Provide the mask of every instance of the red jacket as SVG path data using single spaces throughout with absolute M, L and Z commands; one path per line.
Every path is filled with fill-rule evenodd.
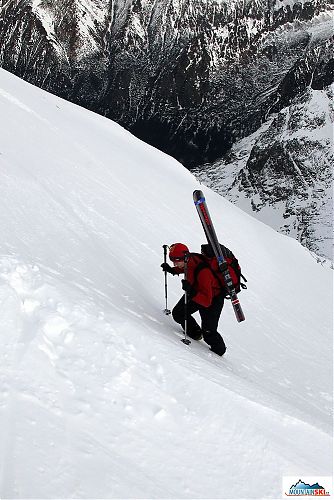
M 201 268 L 196 277 L 195 271 L 198 265 L 203 262 L 201 258 L 194 255 L 190 255 L 188 261 L 187 279 L 197 293 L 192 298 L 193 301 L 204 307 L 209 307 L 212 303 L 213 298 L 222 293 L 222 289 L 218 279 L 217 279 L 209 268 Z M 184 273 L 184 270 L 176 267 L 174 267 L 178 274 Z

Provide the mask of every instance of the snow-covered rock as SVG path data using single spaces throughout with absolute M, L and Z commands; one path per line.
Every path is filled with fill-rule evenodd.
M 308 90 L 301 99 L 284 109 L 273 117 L 254 134 L 234 145 L 230 152 L 221 160 L 211 165 L 205 165 L 194 171 L 198 179 L 245 210 L 284 234 L 294 237 L 316 254 L 331 260 L 333 255 L 333 164 L 334 160 L 333 139 L 333 123 L 334 119 L 333 102 L 333 86 L 323 90 Z

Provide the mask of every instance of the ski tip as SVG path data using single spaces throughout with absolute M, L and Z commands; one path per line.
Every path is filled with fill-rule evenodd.
M 199 205 L 204 202 L 205 202 L 205 198 L 202 192 L 203 191 L 197 190 L 196 189 L 193 193 L 193 200 L 195 204 L 195 205 Z
M 193 197 L 195 201 L 196 201 L 201 198 L 204 198 L 203 192 L 200 190 L 196 190 L 194 191 L 193 192 Z

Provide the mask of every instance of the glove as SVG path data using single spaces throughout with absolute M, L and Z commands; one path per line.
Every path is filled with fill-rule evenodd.
M 177 274 L 176 273 L 176 270 L 167 263 L 163 263 L 162 262 L 161 267 L 164 272 L 167 272 L 173 275 Z
M 189 281 L 183 279 L 182 282 L 182 288 L 188 295 L 188 296 L 190 299 L 195 296 L 197 292 L 196 291 L 189 282 Z

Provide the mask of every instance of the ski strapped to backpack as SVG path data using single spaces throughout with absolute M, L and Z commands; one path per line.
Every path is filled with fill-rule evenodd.
M 227 261 L 223 254 L 222 249 L 220 245 L 209 213 L 204 195 L 201 190 L 195 190 L 193 193 L 193 199 L 205 234 L 208 242 L 217 260 L 218 268 L 222 274 L 225 285 L 232 304 L 237 321 L 241 322 L 245 320 L 245 317 L 230 274 Z
M 231 299 L 230 298 L 224 279 L 223 275 L 220 271 L 218 265 L 217 260 L 212 251 L 211 246 L 207 245 L 201 245 L 201 254 L 195 253 L 191 253 L 190 255 L 195 257 L 199 263 L 196 267 L 194 273 L 194 282 L 197 283 L 198 276 L 202 269 L 209 269 L 217 281 L 222 291 L 227 299 Z M 228 268 L 234 288 L 237 294 L 243 289 L 247 289 L 246 284 L 241 282 L 241 278 L 247 283 L 247 279 L 242 275 L 240 266 L 237 259 L 229 249 L 220 244 L 221 249 L 227 263 Z
M 243 289 L 247 289 L 246 284 L 241 282 L 241 278 L 245 283 L 248 280 L 243 276 L 238 260 L 230 249 L 221 244 L 219 244 L 222 254 L 225 258 L 232 281 L 236 293 L 238 293 Z M 212 250 L 211 245 L 207 244 L 203 244 L 201 247 L 201 253 L 206 259 L 213 274 L 218 280 L 222 287 L 222 288 L 226 290 L 226 288 L 222 273 L 219 270 L 218 263 L 216 258 Z

